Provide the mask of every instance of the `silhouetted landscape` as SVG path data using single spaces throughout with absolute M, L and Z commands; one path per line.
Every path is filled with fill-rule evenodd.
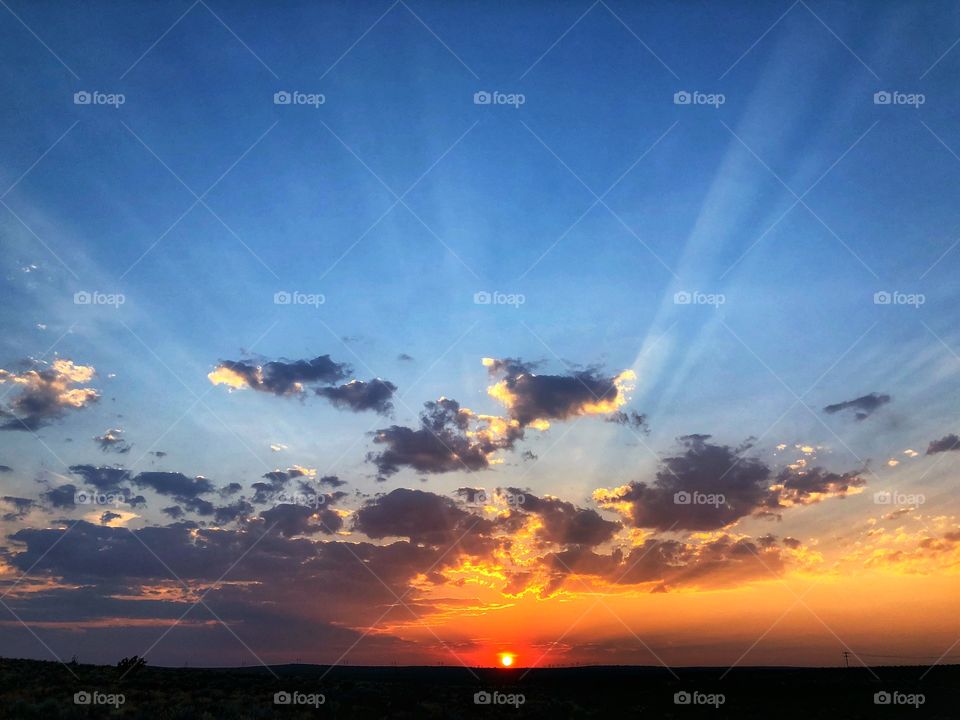
M 114 667 L 11 659 L 0 661 L 0 717 L 23 719 L 110 717 L 139 718 L 301 718 L 312 717 L 363 718 L 585 717 L 720 718 L 830 718 L 859 719 L 893 717 L 956 719 L 960 696 L 960 665 L 934 667 L 818 668 L 672 668 L 609 666 L 533 669 L 505 669 L 450 667 L 365 667 L 298 665 L 212 669 L 143 667 L 129 673 Z

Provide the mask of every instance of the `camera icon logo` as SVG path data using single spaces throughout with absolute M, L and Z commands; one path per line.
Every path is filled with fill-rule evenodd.
M 93 504 L 93 495 L 86 491 L 77 491 L 74 496 L 74 503 L 80 505 Z
M 888 505 L 892 503 L 892 493 L 889 491 L 880 491 L 874 493 L 873 499 L 875 504 Z
M 87 105 L 91 104 L 92 100 L 92 95 L 87 91 L 79 91 L 74 93 L 73 98 L 74 104 L 79 105 Z
M 878 705 L 889 705 L 892 701 L 892 697 L 890 693 L 886 691 L 880 691 L 874 694 L 874 703 Z
M 892 298 L 891 293 L 884 291 L 879 291 L 874 294 L 873 298 L 874 304 L 881 305 L 887 305 L 891 304 Z
M 492 697 L 490 693 L 486 691 L 480 691 L 474 694 L 474 703 L 478 705 L 488 705 L 492 703 Z
M 292 703 L 292 697 L 290 693 L 285 691 L 281 691 L 274 694 L 274 704 L 279 705 L 288 705 Z
M 289 105 L 292 101 L 292 97 L 290 93 L 286 91 L 279 91 L 273 94 L 273 101 L 275 105 Z
M 474 93 L 473 99 L 474 105 L 487 105 L 491 104 L 492 100 L 492 94 L 486 91 L 479 91 Z
M 680 705 L 689 705 L 692 701 L 692 697 L 690 693 L 686 691 L 680 691 L 674 694 L 674 703 Z
M 674 294 L 674 303 L 678 305 L 687 305 L 691 303 L 692 299 L 691 293 L 684 291 L 680 291 Z
M 91 304 L 92 298 L 91 293 L 84 291 L 79 291 L 74 294 L 74 303 L 78 305 L 86 305 Z
M 692 100 L 692 96 L 689 92 L 685 91 L 679 91 L 673 94 L 673 101 L 675 105 L 687 105 L 691 104 Z
M 86 691 L 80 691 L 74 694 L 74 703 L 80 705 L 90 705 L 92 701 L 92 697 L 90 693 Z
M 279 291 L 274 294 L 274 304 L 281 305 L 289 305 L 292 301 L 292 297 L 291 293 L 284 291 Z
M 480 291 L 473 294 L 474 304 L 485 305 L 491 304 L 492 300 L 492 294 L 486 291 Z
M 679 491 L 674 494 L 674 503 L 680 505 L 687 505 L 691 504 L 692 498 L 691 493 L 684 491 Z
M 892 94 L 887 91 L 879 91 L 874 93 L 873 100 L 875 105 L 887 105 L 891 104 L 892 100 Z

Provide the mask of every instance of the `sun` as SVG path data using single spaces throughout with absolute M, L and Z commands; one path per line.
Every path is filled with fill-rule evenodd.
M 515 660 L 515 656 L 509 653 L 500 653 L 500 664 L 504 667 L 508 667 L 512 666 Z

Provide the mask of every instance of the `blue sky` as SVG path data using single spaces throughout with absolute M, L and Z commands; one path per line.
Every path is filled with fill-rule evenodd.
M 484 480 L 588 502 L 593 491 L 651 474 L 679 436 L 703 432 L 732 447 L 755 435 L 758 453 L 776 463 L 778 443 L 813 445 L 832 471 L 870 467 L 871 483 L 920 484 L 950 508 L 948 462 L 934 468 L 884 464 L 955 430 L 960 340 L 955 325 L 960 209 L 948 193 L 960 177 L 960 153 L 957 18 L 949 3 L 676 3 L 514 4 L 491 11 L 482 4 L 412 3 L 288 4 L 274 11 L 253 3 L 128 6 L 13 3 L 0 17 L 2 105 L 0 112 L 1 368 L 13 369 L 22 358 L 66 358 L 96 369 L 100 401 L 31 433 L 0 432 L 0 462 L 15 469 L 4 481 L 14 495 L 30 495 L 42 468 L 64 476 L 72 464 L 120 462 L 134 471 L 167 470 L 249 484 L 269 469 L 297 464 L 342 477 L 364 494 L 422 485 L 410 468 L 378 484 L 370 432 L 391 424 L 415 426 L 423 402 L 449 396 L 478 413 L 499 413 L 481 357 L 544 360 L 543 372 L 565 373 L 575 366 L 637 372 L 627 408 L 647 415 L 648 435 L 588 418 L 528 433 L 522 445 L 540 457 L 532 464 L 509 452 Z M 326 354 L 353 367 L 352 377 L 395 382 L 394 417 L 345 412 L 322 402 L 212 386 L 206 375 L 223 359 L 311 359 Z M 866 423 L 821 408 L 871 393 L 888 393 L 893 400 Z M 116 426 L 134 446 L 124 457 L 103 455 L 90 438 Z M 811 532 L 834 526 L 863 496 L 796 521 Z M 477 477 L 459 472 L 430 477 L 429 489 L 446 494 Z M 522 106 L 474 104 L 479 90 L 523 94 Z M 77 291 L 123 294 L 119 307 L 74 304 Z M 74 104 L 74 92 L 123 94 L 120 107 Z M 321 106 L 274 104 L 278 91 L 324 94 Z M 275 292 L 322 293 L 321 306 L 275 304 Z M 475 292 L 521 293 L 521 306 L 475 304 Z M 880 91 L 923 94 L 922 106 L 875 104 Z M 877 292 L 922 294 L 922 306 L 874 303 Z M 675 104 L 682 91 L 723 95 L 721 106 Z M 723 296 L 722 305 L 676 304 L 682 292 Z

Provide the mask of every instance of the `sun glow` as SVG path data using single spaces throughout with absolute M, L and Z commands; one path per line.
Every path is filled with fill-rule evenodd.
M 507 653 L 500 653 L 500 662 L 501 666 L 505 667 L 509 667 L 513 665 L 515 660 L 515 656 L 511 654 Z

